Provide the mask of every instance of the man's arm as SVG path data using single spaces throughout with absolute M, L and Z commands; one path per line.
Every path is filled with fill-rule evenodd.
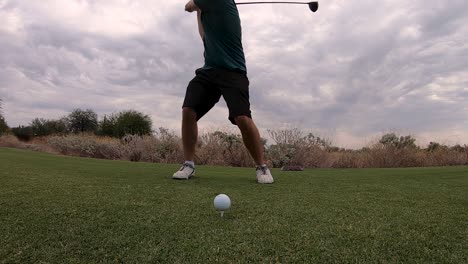
M 201 10 L 197 10 L 197 14 L 198 28 L 200 36 L 203 41 L 204 37 L 204 31 L 203 26 L 201 20 L 201 12 L 202 12 Z

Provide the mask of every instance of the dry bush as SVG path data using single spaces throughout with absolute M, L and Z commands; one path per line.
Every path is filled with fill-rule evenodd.
M 144 137 L 136 135 L 127 135 L 120 140 L 121 158 L 127 160 L 136 162 L 140 161 L 155 162 L 157 161 L 156 148 L 155 150 L 156 141 L 154 137 L 150 137 L 144 136 Z
M 398 137 L 392 134 L 388 134 L 387 141 L 377 142 L 368 147 L 357 150 L 348 150 L 330 146 L 329 141 L 318 138 L 311 134 L 305 135 L 298 129 L 268 131 L 276 143 L 265 148 L 265 158 L 270 167 L 296 166 L 310 168 L 380 168 L 468 165 L 468 145 L 449 147 L 433 143 L 426 149 L 421 149 L 415 146 L 412 137 Z M 10 147 L 85 157 L 108 159 L 117 159 L 161 163 L 179 163 L 184 160 L 180 137 L 162 128 L 155 135 L 147 136 L 127 136 L 121 139 L 106 137 L 99 137 L 92 134 L 84 134 L 59 136 L 37 137 L 28 143 L 21 142 L 14 135 L 7 135 L 0 137 L 0 147 Z M 197 146 L 196 163 L 202 165 L 210 165 L 251 167 L 255 165 L 253 160 L 244 145 L 240 135 L 229 129 L 222 131 L 218 130 L 202 133 L 199 138 Z
M 325 167 L 329 159 L 329 153 L 325 150 L 319 146 L 312 144 L 298 144 L 298 145 L 286 147 L 271 146 L 268 150 L 265 155 L 267 159 L 272 161 L 273 167 L 298 166 L 308 168 L 321 168 Z
M 39 141 L 36 142 L 32 141 L 28 143 L 23 142 L 19 140 L 16 136 L 10 135 L 0 136 L 0 147 L 7 147 L 14 148 L 31 150 L 35 151 L 51 153 L 57 154 L 57 152 L 45 144 Z
M 222 142 L 220 138 L 212 133 L 203 133 L 199 138 L 197 144 L 196 156 L 196 160 L 197 164 L 204 165 L 225 165 L 225 163 L 222 151 Z
M 330 167 L 335 168 L 359 168 L 363 166 L 363 154 L 358 152 L 359 151 L 347 151 L 343 152 L 339 152 L 333 153 L 333 160 L 330 166 Z
M 25 144 L 20 141 L 15 136 L 11 135 L 2 135 L 4 136 L 0 136 L 0 147 L 19 148 L 20 148 Z
M 266 158 L 271 161 L 274 167 L 293 166 L 297 166 L 313 168 L 322 167 L 327 163 L 329 154 L 326 150 L 330 144 L 329 140 L 314 136 L 311 132 L 307 136 L 300 130 L 296 128 L 291 129 L 275 130 L 267 130 L 270 136 L 276 144 L 269 146 L 266 152 Z
M 157 134 L 156 136 L 147 136 L 127 135 L 121 140 L 122 158 L 131 161 L 139 161 L 159 163 L 180 163 L 183 159 L 182 151 L 179 138 L 175 136 Z
M 158 159 L 156 162 L 165 163 L 181 163 L 183 160 L 183 151 L 181 138 L 176 136 L 173 134 L 160 134 L 162 133 L 156 135 L 157 140 L 156 151 Z
M 329 158 L 329 152 L 318 146 L 314 145 L 310 146 L 307 146 L 309 147 L 303 149 L 304 153 L 304 155 L 299 155 L 301 160 L 305 167 L 310 168 L 322 168 L 327 167 L 327 165 Z
M 468 154 L 465 152 L 461 152 L 453 150 L 446 148 L 440 148 L 433 151 L 429 151 L 425 153 L 426 159 L 426 166 L 451 166 L 464 165 L 468 165 Z
M 408 167 L 419 167 L 424 166 L 424 156 L 419 154 L 420 150 L 416 148 L 400 148 L 392 146 L 387 146 L 380 144 L 376 144 L 370 148 L 365 150 L 362 154 L 363 156 L 362 165 L 359 167 L 374 168 L 385 168 Z
M 200 164 L 242 167 L 251 167 L 255 165 L 248 151 L 244 146 L 241 135 L 230 132 L 218 131 L 213 132 L 209 132 L 201 135 L 198 142 L 197 157 L 197 161 Z
M 84 157 L 98 158 L 103 159 L 121 159 L 122 153 L 119 142 L 117 139 L 98 137 L 91 134 L 78 134 L 76 135 L 56 136 L 52 136 L 47 139 L 47 143 L 50 147 L 56 151 L 61 154 L 68 155 Z

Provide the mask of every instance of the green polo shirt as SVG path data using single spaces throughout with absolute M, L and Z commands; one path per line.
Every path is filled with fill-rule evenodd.
M 205 64 L 203 68 L 221 68 L 229 70 L 238 70 L 246 72 L 245 60 L 242 43 L 241 24 L 238 11 L 234 0 L 194 0 L 195 4 L 202 10 L 201 18 L 204 31 L 204 50 Z

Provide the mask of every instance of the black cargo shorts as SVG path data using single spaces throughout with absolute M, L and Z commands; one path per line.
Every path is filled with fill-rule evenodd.
M 229 116 L 228 118 L 232 124 L 236 125 L 235 118 L 243 115 L 251 118 L 250 104 L 249 99 L 249 81 L 247 75 L 242 72 L 225 70 L 223 69 L 211 68 L 213 69 L 196 69 L 196 76 L 189 82 L 184 100 L 183 107 L 188 107 L 194 110 L 197 117 L 197 121 L 207 113 L 219 100 L 222 95 L 227 104 L 229 111 Z

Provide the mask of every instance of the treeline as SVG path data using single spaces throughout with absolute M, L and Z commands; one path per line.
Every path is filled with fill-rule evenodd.
M 66 116 L 58 119 L 52 119 L 36 118 L 31 121 L 29 125 L 25 126 L 20 126 L 11 128 L 11 132 L 19 139 L 25 141 L 29 141 L 35 137 L 41 137 L 53 135 L 62 135 L 84 133 L 91 133 L 100 136 L 106 136 L 118 138 L 122 138 L 126 135 L 150 135 L 152 132 L 152 121 L 149 116 L 134 110 L 130 110 L 122 111 L 118 113 L 109 115 L 104 115 L 102 119 L 98 121 L 98 116 L 93 110 L 89 109 L 84 110 L 80 109 L 75 109 Z

